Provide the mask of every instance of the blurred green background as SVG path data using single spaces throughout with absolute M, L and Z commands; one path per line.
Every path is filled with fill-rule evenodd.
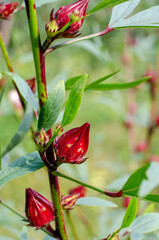
M 79 166 L 65 165 L 59 168 L 66 173 L 101 188 L 116 190 L 113 187 L 109 186 L 112 181 L 118 178 L 126 179 L 128 175 L 140 167 L 143 162 L 144 154 L 135 152 L 134 149 L 137 142 L 145 140 L 149 121 L 150 103 L 149 85 L 145 82 L 135 90 L 104 92 L 91 91 L 85 93 L 83 101 L 75 121 L 64 129 L 65 130 L 81 125 L 86 122 L 91 122 L 90 143 L 89 150 L 86 156 L 89 158 L 85 163 Z M 103 37 L 75 44 L 58 50 L 49 54 L 46 58 L 46 69 L 49 93 L 59 80 L 66 80 L 71 77 L 86 73 L 90 75 L 89 82 L 120 69 L 119 73 L 111 78 L 108 82 L 124 82 L 136 80 L 142 78 L 149 68 L 155 71 L 159 52 L 159 33 L 158 29 L 148 29 L 141 28 L 137 29 L 132 29 L 116 30 Z M 100 239 L 105 237 L 119 226 L 125 210 L 123 206 L 123 199 L 114 200 L 120 206 L 116 209 L 108 209 L 88 207 L 76 207 L 71 212 L 75 226 L 79 235 L 79 239 Z M 25 79 L 34 77 L 35 73 L 25 9 L 18 12 L 14 15 L 13 25 L 10 32 L 1 32 L 9 35 L 8 51 L 14 70 Z M 6 184 L 0 191 L 0 198 L 6 201 L 20 212 L 24 214 L 25 202 L 25 188 L 30 187 L 34 189 L 46 197 L 51 200 L 46 169 L 45 168 L 34 173 L 29 174 Z M 15 87 L 10 85 L 3 99 L 0 110 L 0 130 L 1 146 L 2 150 L 7 145 L 19 126 L 22 116 L 19 110 L 15 110 L 13 105 L 8 99 L 9 91 Z M 36 238 L 40 240 L 45 236 L 41 231 L 34 231 L 34 228 L 22 228 L 25 224 L 2 206 L 0 206 L 0 239 L 1 240 L 3 235 L 11 238 L 7 239 L 27 239 L 26 235 L 26 231 L 28 231 L 29 240 Z M 105 9 L 86 18 L 81 30 L 82 36 L 97 32 L 104 29 L 108 24 L 111 14 L 111 9 Z M 36 147 L 32 140 L 31 133 L 29 133 L 19 145 L 3 158 L 3 167 L 7 165 L 8 163 L 25 154 L 36 150 Z M 45 24 L 49 19 L 49 15 L 52 8 L 58 9 L 61 5 L 65 5 L 73 1 L 58 1 L 53 3 L 47 4 L 37 9 L 41 38 L 43 43 L 46 37 L 45 30 Z M 129 131 L 125 126 L 124 123 L 128 116 L 128 105 L 135 102 L 137 109 L 136 114 L 133 119 L 134 123 L 132 140 Z M 71 188 L 77 185 L 66 180 L 60 179 L 61 191 L 62 195 L 67 194 Z M 159 155 L 158 140 L 158 136 L 159 130 L 157 129 L 154 134 L 151 152 L 152 155 Z M 136 11 L 158 4 L 158 0 L 149 1 L 143 0 L 139 5 Z M 8 71 L 1 53 L 0 58 L 1 62 L 0 67 L 1 72 Z M 148 203 L 140 201 L 139 210 L 139 214 L 143 213 Z M 157 240 L 159 235 L 158 232 L 148 235 L 146 239 Z M 104 197 L 88 189 L 88 196 L 95 196 Z M 70 227 L 67 222 L 69 240 L 73 239 Z M 89 8 L 99 2 L 90 0 Z M 124 184 L 124 179 L 120 181 Z

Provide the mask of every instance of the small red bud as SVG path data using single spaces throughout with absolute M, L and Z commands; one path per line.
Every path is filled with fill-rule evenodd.
M 36 78 L 35 77 L 27 80 L 26 81 L 27 83 L 31 89 L 33 93 L 35 93 L 36 87 Z
M 147 147 L 147 144 L 145 142 L 141 141 L 142 142 L 139 142 L 135 148 L 135 151 L 138 152 L 142 152 L 146 151 Z
M 50 201 L 49 201 L 44 197 L 37 192 L 30 188 L 26 189 L 26 201 L 25 210 L 27 218 L 31 225 L 36 227 L 38 229 L 43 227 L 48 224 L 55 219 L 54 210 L 52 205 Z
M 86 123 L 80 127 L 75 128 L 68 131 L 62 135 L 59 139 L 57 137 L 55 140 L 54 145 L 56 152 L 57 157 L 60 162 L 64 163 L 74 163 L 79 164 L 85 161 L 87 159 L 82 157 L 87 153 L 89 141 L 89 136 L 90 124 L 88 123 Z
M 41 147 L 45 147 L 49 141 L 49 137 L 47 133 L 45 132 L 43 128 L 42 128 L 40 132 L 36 132 L 35 135 L 34 139 L 35 139 L 36 144 Z
M 80 196 L 80 195 L 81 194 L 77 193 L 75 194 L 64 196 L 61 197 L 61 203 L 64 209 L 70 210 L 74 208 L 74 206 L 77 200 Z
M 145 73 L 145 77 L 150 77 L 150 79 L 146 82 L 150 83 L 152 83 L 156 82 L 157 78 L 157 74 L 155 70 L 150 69 Z
M 75 188 L 74 188 L 71 190 L 69 192 L 70 196 L 72 194 L 77 194 L 78 193 L 79 194 L 79 198 L 83 197 L 87 194 L 86 193 L 87 190 L 85 186 L 79 186 Z
M 127 115 L 127 116 L 124 121 L 124 126 L 128 129 L 132 128 L 133 126 L 133 119 L 131 115 Z
M 149 160 L 151 162 L 155 162 L 159 163 L 159 156 L 157 155 L 152 155 Z
M 49 38 L 51 38 L 58 34 L 58 31 L 62 29 L 67 23 L 72 22 L 72 24 L 63 32 L 59 33 L 58 37 L 70 38 L 79 36 L 77 34 L 79 31 L 83 23 L 84 19 L 82 19 L 76 22 L 76 20 L 77 20 L 85 16 L 86 14 L 86 10 L 89 0 L 80 0 L 72 4 L 60 7 L 54 15 L 54 8 L 51 12 L 50 16 L 50 20 L 51 22 L 46 24 L 46 30 Z
M 123 200 L 123 205 L 126 209 L 127 208 L 131 199 L 132 198 L 126 197 L 124 197 Z
M 13 2 L 15 3 L 5 4 L 1 3 L 0 6 L 0 18 L 3 19 L 8 20 L 11 15 L 12 14 L 19 3 L 17 2 Z

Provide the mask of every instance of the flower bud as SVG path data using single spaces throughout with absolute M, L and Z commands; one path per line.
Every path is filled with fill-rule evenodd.
M 123 200 L 123 207 L 126 208 L 127 208 L 131 199 L 128 197 L 124 197 Z
M 156 123 L 156 127 L 159 127 L 159 115 L 157 115 L 155 122 Z
M 150 77 L 150 79 L 146 82 L 153 84 L 151 83 L 155 83 L 157 79 L 157 75 L 156 71 L 155 71 L 151 69 L 150 69 L 145 73 L 145 77 Z
M 146 142 L 140 141 L 142 142 L 139 142 L 135 148 L 136 152 L 142 152 L 146 151 L 147 147 L 147 146 Z
M 87 190 L 85 186 L 79 186 L 75 188 L 74 188 L 71 190 L 69 192 L 70 196 L 72 194 L 77 194 L 78 193 L 79 194 L 79 198 L 84 197 L 86 194 L 86 190 Z
M 27 83 L 31 89 L 33 93 L 35 93 L 36 83 L 36 78 L 35 77 L 27 80 L 26 81 Z
M 5 4 L 1 3 L 0 6 L 0 18 L 3 19 L 8 20 L 11 15 L 12 14 L 19 3 L 17 2 L 13 2 L 15 3 Z
M 40 132 L 36 132 L 35 135 L 34 139 L 35 139 L 36 144 L 40 147 L 45 147 L 49 141 L 49 137 L 47 133 L 45 132 L 43 128 L 42 128 Z
M 23 108 L 18 94 L 17 90 L 12 90 L 10 91 L 9 91 L 8 95 L 9 99 L 11 102 L 15 110 L 20 110 L 20 112 Z
M 53 207 L 50 201 L 49 201 L 37 192 L 30 188 L 29 188 L 27 189 L 26 190 L 26 201 L 25 210 L 27 218 L 31 225 L 36 227 L 38 229 L 44 227 L 44 226 L 49 224 L 50 222 L 54 220 L 55 216 Z
M 83 23 L 84 19 L 78 20 L 86 15 L 86 10 L 89 0 L 81 0 L 69 5 L 63 6 L 57 10 L 57 11 L 54 15 L 54 8 L 51 12 L 50 16 L 51 26 L 50 23 L 48 23 L 46 25 L 46 29 L 48 36 L 48 38 L 51 38 L 55 36 L 56 34 L 59 38 L 60 37 L 70 38 L 78 36 L 77 34 L 79 31 Z M 58 33 L 58 31 L 59 31 L 67 25 L 70 21 L 70 26 L 67 26 L 69 27 L 63 30 L 65 31 Z M 71 23 L 72 21 L 72 25 Z
M 87 151 L 89 142 L 89 134 L 90 124 L 88 123 L 86 123 L 80 127 L 75 128 L 68 131 L 62 135 L 59 139 L 57 138 L 56 138 L 54 143 L 54 147 L 56 151 L 57 159 L 62 163 L 66 162 L 67 163 L 74 163 L 79 164 L 85 161 L 87 159 L 82 157 L 87 153 Z
M 80 194 L 78 193 L 69 195 L 65 196 L 62 196 L 61 199 L 61 203 L 64 209 L 69 210 L 73 209 L 75 204 L 77 200 L 80 196 Z

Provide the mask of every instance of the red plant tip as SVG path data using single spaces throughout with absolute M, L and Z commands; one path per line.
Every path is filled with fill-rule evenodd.
M 30 188 L 26 189 L 26 199 L 25 212 L 29 222 L 31 226 L 35 226 L 38 229 L 43 227 L 47 225 L 52 221 L 55 219 L 54 210 L 52 205 L 50 201 L 49 201 L 37 192 Z
M 132 198 L 126 197 L 124 197 L 123 200 L 123 207 L 126 208 L 127 208 L 131 199 Z
M 17 2 L 13 2 L 15 3 L 5 4 L 1 3 L 0 6 L 0 18 L 3 19 L 8 20 L 11 15 L 12 14 L 19 3 Z
M 87 190 L 85 186 L 79 186 L 75 188 L 73 188 L 73 189 L 69 191 L 69 195 L 73 194 L 77 194 L 78 193 L 79 194 L 79 198 L 83 197 L 87 194 L 86 193 Z
M 61 197 L 61 203 L 64 209 L 69 210 L 73 209 L 76 202 L 79 197 L 80 199 L 80 193 L 77 193 L 75 194 L 64 196 Z
M 45 147 L 49 141 L 49 137 L 47 133 L 45 132 L 43 128 L 42 128 L 40 132 L 36 132 L 34 137 L 36 144 L 40 147 Z
M 135 151 L 138 152 L 142 152 L 146 151 L 147 147 L 147 146 L 146 142 L 139 142 L 135 148 Z
M 72 4 L 60 7 L 56 12 L 54 15 L 54 9 L 51 11 L 50 18 L 51 23 L 46 24 L 46 30 L 49 38 L 51 38 L 57 35 L 57 37 L 61 37 L 68 38 L 76 37 L 78 36 L 77 34 L 79 31 L 83 23 L 85 15 L 86 15 L 86 11 L 89 0 L 80 0 Z M 71 24 L 65 29 L 63 29 L 69 22 Z M 59 32 L 60 30 L 60 34 Z
M 155 83 L 157 79 L 157 75 L 156 71 L 151 69 L 152 70 L 148 70 L 145 74 L 144 76 L 146 77 L 150 77 L 150 79 L 146 82 L 153 84 L 151 83 Z
M 57 138 L 56 138 L 54 143 L 54 147 L 56 151 L 57 158 L 60 162 L 65 163 L 63 162 L 68 163 L 79 164 L 85 161 L 87 159 L 82 157 L 87 153 L 89 142 L 89 136 L 90 124 L 88 123 L 86 123 L 80 127 L 75 128 L 68 131 L 62 135 L 59 139 Z
M 27 80 L 26 81 L 27 83 L 31 89 L 33 93 L 35 93 L 36 87 L 36 78 L 35 77 Z
M 157 155 L 153 155 L 149 158 L 149 162 L 155 162 L 159 163 L 159 156 Z

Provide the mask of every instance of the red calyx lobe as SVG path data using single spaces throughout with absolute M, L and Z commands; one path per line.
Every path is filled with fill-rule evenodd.
M 37 192 L 30 188 L 29 188 L 27 189 L 26 190 L 26 201 L 25 210 L 27 218 L 31 225 L 36 227 L 38 229 L 43 227 L 53 221 L 55 217 L 54 214 L 54 210 L 52 205 L 50 201 L 49 201 L 44 197 Z
M 57 11 L 54 15 L 53 13 L 53 9 L 50 16 L 50 20 L 56 20 L 57 23 L 59 27 L 58 30 L 62 29 L 69 21 L 69 18 L 71 14 L 73 14 L 79 18 L 83 17 L 86 15 L 86 11 L 89 0 L 81 0 L 69 5 L 63 6 L 57 10 Z M 83 23 L 84 19 L 82 19 L 77 22 L 72 23 L 70 27 L 67 30 L 60 34 L 63 37 L 69 38 L 78 36 L 77 34 L 79 31 Z
M 8 20 L 11 14 L 12 14 L 19 3 L 17 2 L 13 2 L 15 3 L 5 4 L 6 5 L 2 4 L 4 3 L 0 4 L 0 17 L 1 19 L 5 19 Z
M 85 186 L 79 186 L 69 191 L 70 196 L 72 194 L 77 194 L 78 193 L 79 194 L 79 198 L 83 197 L 87 194 L 86 193 L 87 190 Z
M 56 154 L 59 161 L 64 162 L 70 163 L 74 163 L 78 164 L 81 163 L 87 159 L 83 158 L 84 154 L 85 155 L 88 149 L 89 140 L 89 136 L 90 124 L 88 123 L 86 123 L 80 127 L 75 128 L 70 130 L 63 134 L 60 138 L 55 140 L 54 146 L 56 150 Z

